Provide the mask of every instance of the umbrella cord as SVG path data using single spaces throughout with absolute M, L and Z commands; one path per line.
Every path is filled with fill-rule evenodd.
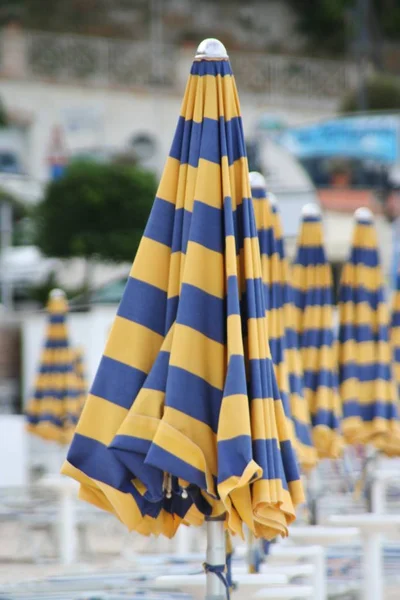
M 226 594 L 227 600 L 230 600 L 230 588 L 228 578 L 225 574 L 226 570 L 226 564 L 218 565 L 212 565 L 205 562 L 203 566 L 205 573 L 214 573 L 223 584 L 226 590 Z

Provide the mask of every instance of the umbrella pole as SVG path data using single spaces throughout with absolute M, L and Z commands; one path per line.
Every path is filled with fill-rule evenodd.
M 206 593 L 205 600 L 225 600 L 227 596 L 227 586 L 224 573 L 226 561 L 225 534 L 224 528 L 225 514 L 217 518 L 206 518 L 207 538 L 207 545 L 205 569 L 206 571 Z

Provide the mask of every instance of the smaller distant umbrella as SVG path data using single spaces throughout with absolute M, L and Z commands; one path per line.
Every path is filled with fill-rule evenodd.
M 82 382 L 76 371 L 76 355 L 69 343 L 66 319 L 68 305 L 63 291 L 56 289 L 51 292 L 47 306 L 48 318 L 47 329 L 33 396 L 29 402 L 26 415 L 28 431 L 44 439 L 52 440 L 64 444 L 70 443 L 80 414 L 84 397 Z
M 286 273 L 282 263 L 280 249 L 274 233 L 274 218 L 271 203 L 268 198 L 264 176 L 257 172 L 250 172 L 250 178 L 251 188 L 260 248 L 269 340 L 272 358 L 275 368 L 278 386 L 288 421 L 291 434 L 299 462 L 303 468 L 310 468 L 316 464 L 316 455 L 312 445 L 309 420 L 307 420 L 307 413 L 299 420 L 292 416 L 292 409 L 295 414 L 299 412 L 297 403 L 305 401 L 299 395 L 298 390 L 291 389 L 287 358 L 286 337 L 287 325 L 285 319 L 287 312 L 285 308 L 285 288 L 287 284 Z
M 309 408 L 304 396 L 304 387 L 303 368 L 299 345 L 298 335 L 295 328 L 294 319 L 293 292 L 291 282 L 291 273 L 289 263 L 286 256 L 282 223 L 277 200 L 272 193 L 268 193 L 268 199 L 271 205 L 273 234 L 279 259 L 279 267 L 282 274 L 282 285 L 285 331 L 286 351 L 286 359 L 289 381 L 289 390 L 292 419 L 295 426 L 298 448 L 299 460 L 303 468 L 307 470 L 315 466 L 317 462 L 317 454 L 311 437 L 311 422 Z
M 320 458 L 335 458 L 339 455 L 342 445 L 340 426 L 341 413 L 338 386 L 333 307 L 333 285 L 331 269 L 327 259 L 324 246 L 322 222 L 319 208 L 313 204 L 308 204 L 303 208 L 302 221 L 298 239 L 296 253 L 292 268 L 292 279 L 295 321 L 296 330 L 299 336 L 304 372 L 304 389 L 311 415 L 314 442 Z
M 388 443 L 392 448 L 397 445 L 400 435 L 397 406 L 397 395 L 392 370 L 392 352 L 389 337 L 390 316 L 385 296 L 384 279 L 379 257 L 377 236 L 371 211 L 365 208 L 356 210 L 351 253 L 343 268 L 339 293 L 339 362 L 340 392 L 343 404 L 343 432 L 346 440 L 350 443 L 363 443 L 372 442 L 379 448 L 386 451 Z

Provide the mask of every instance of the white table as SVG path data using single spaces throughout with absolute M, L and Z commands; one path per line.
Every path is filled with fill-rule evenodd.
M 386 534 L 398 532 L 400 535 L 400 515 L 385 515 L 373 513 L 365 513 L 367 514 L 345 515 L 334 515 L 329 518 L 329 522 L 333 525 L 342 526 L 351 525 L 360 529 L 363 549 L 363 600 L 383 600 L 384 596 L 383 567 L 382 547 L 381 546 L 382 534 Z
M 59 537 L 59 553 L 62 565 L 69 565 L 75 563 L 77 559 L 77 522 L 74 507 L 74 500 L 77 496 L 79 484 L 71 479 L 61 475 L 49 475 L 40 479 L 40 484 L 56 491 L 59 499 L 59 521 L 58 525 Z
M 375 513 L 384 513 L 386 509 L 386 493 L 387 485 L 394 480 L 400 480 L 400 469 L 384 469 L 376 469 L 373 474 L 371 485 L 371 491 L 372 511 Z

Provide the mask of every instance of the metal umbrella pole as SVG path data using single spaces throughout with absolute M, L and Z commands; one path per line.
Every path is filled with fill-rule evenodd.
M 226 562 L 226 551 L 224 525 L 225 515 L 216 518 L 206 517 L 207 539 L 206 562 L 203 564 L 206 572 L 206 591 L 205 600 L 223 600 L 227 597 L 228 583 L 225 576 Z

